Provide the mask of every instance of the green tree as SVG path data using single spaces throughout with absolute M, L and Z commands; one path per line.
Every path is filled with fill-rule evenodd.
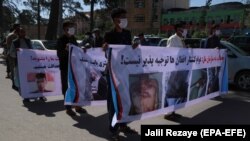
M 8 29 L 9 31 L 10 25 L 11 25 L 18 20 L 15 19 L 15 16 L 19 14 L 20 10 L 19 12 L 17 5 L 19 2 L 18 0 L 0 0 L 0 31 L 1 35 L 2 33 L 7 31 Z
M 206 24 L 206 20 L 207 12 L 211 5 L 212 0 L 206 0 L 206 3 L 202 10 L 202 12 L 201 16 L 199 20 L 200 25 L 203 26 Z
M 24 5 L 31 8 L 34 13 L 38 13 L 38 12 L 40 8 L 42 12 L 49 13 L 49 21 L 47 30 L 46 34 L 45 39 L 49 40 L 53 40 L 57 38 L 57 29 L 59 21 L 58 22 L 59 14 L 63 14 L 65 18 L 66 17 L 71 14 L 77 12 L 82 9 L 80 2 L 76 0 L 63 0 L 62 5 L 62 11 L 59 11 L 60 7 L 59 6 L 61 1 L 60 0 L 27 0 L 28 1 L 24 2 Z M 37 23 L 39 24 L 41 19 L 40 14 L 36 14 Z M 38 1 L 39 1 L 39 5 L 38 2 Z M 62 22 L 61 20 L 60 23 Z
M 23 10 L 19 15 L 19 19 L 21 24 L 27 25 L 31 25 L 35 24 L 36 21 L 34 20 L 36 16 L 35 15 L 31 10 Z

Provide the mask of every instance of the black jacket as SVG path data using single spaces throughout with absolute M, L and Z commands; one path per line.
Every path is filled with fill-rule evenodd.
M 59 59 L 60 66 L 60 70 L 64 70 L 67 71 L 68 67 L 68 53 L 69 53 L 66 49 L 66 45 L 69 43 L 73 44 L 77 46 L 78 46 L 76 39 L 74 36 L 68 37 L 66 35 L 62 35 L 62 36 L 58 38 L 57 43 L 57 47 L 56 45 L 57 51 L 57 55 Z

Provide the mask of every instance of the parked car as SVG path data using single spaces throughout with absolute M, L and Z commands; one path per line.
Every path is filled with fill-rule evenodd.
M 147 36 L 145 36 L 145 38 L 149 43 L 150 46 L 157 46 L 159 42 L 162 38 L 163 37 L 157 37 L 151 36 L 153 37 Z M 138 42 L 139 38 L 140 37 L 135 36 L 133 40 L 133 42 Z
M 201 40 L 203 39 L 199 38 L 185 38 L 184 41 L 185 45 L 189 48 L 199 48 L 200 46 Z M 162 39 L 159 43 L 158 46 L 165 47 L 166 47 L 168 38 L 166 38 Z
M 168 38 L 164 38 L 160 40 L 157 46 L 164 47 L 166 47 Z
M 244 51 L 235 45 L 229 42 L 225 41 L 221 41 L 222 48 L 223 48 L 227 49 L 228 65 L 228 73 L 229 83 L 231 84 L 235 84 L 238 88 L 242 90 L 249 91 L 250 89 L 250 54 Z M 205 42 L 205 39 L 204 39 L 200 42 Z M 201 43 L 201 45 L 203 44 L 205 43 Z
M 243 50 L 249 53 L 250 53 L 250 36 L 234 36 L 232 37 L 231 37 L 227 40 L 230 42 L 234 44 Z
M 39 40 L 33 39 L 35 40 L 31 40 L 32 44 L 32 46 L 34 49 L 43 50 L 56 50 L 56 41 L 54 40 Z
M 240 48 L 233 44 L 229 42 L 225 41 L 221 41 L 221 44 L 222 48 L 227 49 L 228 63 L 228 73 L 229 83 L 231 84 L 235 84 L 239 89 L 249 91 L 250 89 L 250 54 L 246 52 Z M 184 39 L 184 41 L 186 44 L 190 44 L 189 47 L 194 48 L 204 48 L 204 47 L 206 40 L 204 39 Z M 167 39 L 163 39 L 159 42 L 158 46 L 166 47 Z

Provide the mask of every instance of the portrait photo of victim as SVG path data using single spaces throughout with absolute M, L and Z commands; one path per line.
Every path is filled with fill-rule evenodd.
M 166 79 L 166 84 L 165 88 L 166 92 L 165 99 L 164 107 L 166 107 L 179 104 L 185 102 L 186 102 L 187 98 L 188 90 L 188 83 L 189 71 L 187 70 L 184 70 L 180 71 L 173 71 L 169 73 L 169 77 L 167 78 Z
M 27 78 L 29 83 L 30 89 L 30 93 L 42 93 L 53 92 L 55 86 L 54 82 L 54 78 L 52 73 L 38 72 L 40 73 L 28 73 Z
M 208 94 L 219 91 L 220 86 L 219 85 L 219 81 L 220 67 L 211 67 L 213 68 L 208 68 L 208 81 L 209 79 L 208 86 Z
M 192 77 L 190 89 L 189 100 L 192 100 L 206 95 L 207 81 L 207 69 L 200 69 L 196 70 L 193 70 L 192 73 Z
M 130 110 L 129 115 L 134 115 L 141 114 L 147 112 L 153 111 L 160 108 L 161 104 L 161 91 L 160 89 L 162 88 L 161 83 L 162 73 L 148 73 L 146 74 L 142 74 L 130 75 L 129 78 L 130 85 L 129 88 L 131 102 L 131 106 Z

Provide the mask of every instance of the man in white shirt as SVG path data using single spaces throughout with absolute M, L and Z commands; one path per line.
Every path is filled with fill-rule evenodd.
M 184 43 L 182 38 L 185 38 L 187 34 L 187 30 L 185 29 L 184 28 L 184 24 L 181 22 L 174 25 L 175 33 L 174 35 L 170 36 L 167 42 L 167 47 L 175 47 L 184 48 L 186 47 Z M 182 97 L 176 98 L 178 94 L 179 95 L 180 95 L 177 91 L 173 93 L 175 95 L 172 99 L 171 95 L 170 97 L 166 97 L 166 102 L 164 103 L 169 106 L 178 104 L 184 102 L 184 99 L 186 98 Z M 181 117 L 182 117 L 181 115 L 177 114 L 174 112 L 171 113 L 164 116 L 164 118 L 168 120 L 176 121 Z M 174 72 L 172 73 L 178 76 L 183 75 L 183 78 L 181 79 L 186 79 L 184 78 L 188 75 L 187 74 L 186 72 L 177 71 L 179 72 Z M 176 82 L 179 84 L 177 85 L 181 85 L 181 82 Z M 176 86 L 176 84 L 173 85 Z M 177 88 L 172 88 L 175 89 Z M 176 79 L 175 77 L 174 79 Z M 174 83 L 173 81 L 172 83 Z
M 187 30 L 183 28 L 183 24 L 181 23 L 179 23 L 174 25 L 175 33 L 174 35 L 170 36 L 167 42 L 167 47 L 185 47 L 185 45 L 182 39 L 183 37 L 184 39 L 187 33 Z

